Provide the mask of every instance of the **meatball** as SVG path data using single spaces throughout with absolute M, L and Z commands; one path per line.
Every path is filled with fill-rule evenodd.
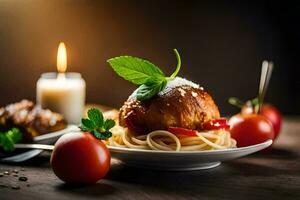
M 155 130 L 165 130 L 169 127 L 180 127 L 189 129 L 200 130 L 202 129 L 204 123 L 220 117 L 219 111 L 211 96 L 199 86 L 191 82 L 181 78 L 177 78 L 166 85 L 165 89 L 157 95 L 146 101 L 140 101 L 134 98 L 134 92 L 124 104 L 120 110 L 120 124 L 125 127 L 127 127 L 135 133 L 146 133 Z

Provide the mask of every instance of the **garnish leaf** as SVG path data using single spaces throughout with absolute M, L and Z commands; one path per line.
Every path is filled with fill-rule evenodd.
M 96 128 L 96 127 L 92 121 L 88 119 L 83 119 L 81 120 L 81 124 L 80 128 L 85 131 L 89 131 L 88 130 Z
M 105 130 L 108 130 L 114 127 L 115 125 L 115 121 L 111 119 L 107 119 L 109 120 L 106 120 L 103 126 Z
M 103 124 L 103 115 L 98 109 L 92 108 L 93 109 L 89 109 L 87 113 L 89 119 L 94 123 L 95 127 L 101 127 Z
M 112 58 L 107 61 L 112 67 L 117 74 L 127 80 L 135 84 L 140 85 L 146 83 L 149 78 L 156 77 L 163 77 L 165 76 L 163 72 L 156 66 L 150 62 L 146 60 L 140 58 L 129 56 L 122 56 L 118 57 Z
M 259 100 L 256 96 L 256 98 L 250 100 L 252 105 L 253 106 L 257 106 L 259 104 Z
M 254 108 L 255 113 L 258 113 L 259 105 L 259 99 L 257 97 L 253 99 L 249 100 L 245 102 L 242 101 L 237 98 L 233 97 L 230 97 L 228 100 L 229 104 L 233 105 L 239 108 L 244 108 L 242 107 L 246 106 Z
M 97 139 L 104 140 L 109 138 L 113 135 L 112 134 L 110 131 L 102 132 L 94 131 L 93 133 L 94 135 Z
M 140 58 L 129 56 L 121 56 L 110 59 L 106 61 L 111 65 L 113 69 L 118 75 L 131 82 L 135 84 L 140 86 L 137 91 L 135 95 L 138 100 L 145 100 L 149 99 L 157 94 L 164 89 L 168 81 L 174 79 L 180 71 L 181 63 L 180 55 L 176 49 L 174 49 L 175 54 L 177 59 L 177 66 L 175 70 L 170 77 L 166 77 L 162 71 L 156 66 L 150 62 L 146 60 Z
M 88 119 L 83 118 L 81 121 L 80 129 L 83 131 L 89 132 L 95 136 L 97 138 L 101 140 L 104 140 L 109 138 L 113 135 L 112 134 L 109 130 L 115 126 L 115 121 L 111 119 L 104 120 L 102 112 L 97 109 L 93 108 L 90 108 L 87 113 L 88 117 Z
M 240 108 L 242 108 L 244 106 L 244 102 L 243 102 L 237 98 L 235 97 L 230 97 L 228 100 L 229 104 L 236 106 Z
M 11 128 L 13 129 L 6 131 L 8 132 L 0 133 L 0 145 L 4 150 L 5 151 L 13 151 L 14 149 L 14 144 L 22 140 L 22 134 L 18 128 Z
M 146 83 L 140 86 L 137 91 L 136 96 L 137 99 L 141 101 L 149 99 L 160 92 L 161 91 L 165 88 L 167 81 L 166 79 L 151 79 Z

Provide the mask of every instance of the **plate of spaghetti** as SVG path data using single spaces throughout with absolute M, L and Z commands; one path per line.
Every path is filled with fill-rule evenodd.
M 231 137 L 226 118 L 222 118 L 220 114 L 219 109 L 212 97 L 203 87 L 189 80 L 177 76 L 181 66 L 181 60 L 179 54 L 176 49 L 174 49 L 178 63 L 176 69 L 172 75 L 168 77 L 156 66 L 150 62 L 140 58 L 129 56 L 120 56 L 108 60 L 114 71 L 126 80 L 139 86 L 128 98 L 119 110 L 111 110 L 104 113 L 105 118 L 113 119 L 116 124 L 111 130 L 112 136 L 105 141 L 113 156 L 126 165 L 163 170 L 192 170 L 212 168 L 217 166 L 223 161 L 236 158 L 250 154 L 266 148 L 272 144 L 271 140 L 255 145 L 241 148 L 237 148 L 236 141 Z

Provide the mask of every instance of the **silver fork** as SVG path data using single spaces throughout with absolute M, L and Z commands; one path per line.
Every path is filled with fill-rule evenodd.
M 32 149 L 34 150 L 27 151 L 23 153 L 18 154 L 16 155 L 3 158 L 0 158 L 0 162 L 11 163 L 17 163 L 25 161 L 30 159 L 38 155 L 44 151 L 40 149 Z
M 54 145 L 40 144 L 23 144 L 19 143 L 17 144 L 16 144 L 13 146 L 17 149 L 34 149 L 45 150 L 52 151 L 54 149 Z
M 4 162 L 15 163 L 22 162 L 30 159 L 38 155 L 44 150 L 52 151 L 54 147 L 53 145 L 37 144 L 16 144 L 13 146 L 17 149 L 33 149 L 16 155 L 3 158 L 0 159 L 0 162 Z

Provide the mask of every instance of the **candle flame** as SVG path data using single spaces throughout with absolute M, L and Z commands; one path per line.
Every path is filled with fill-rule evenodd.
M 62 42 L 61 41 L 58 48 L 57 57 L 57 69 L 59 73 L 64 73 L 66 71 L 67 67 L 67 56 L 66 47 L 64 43 Z

